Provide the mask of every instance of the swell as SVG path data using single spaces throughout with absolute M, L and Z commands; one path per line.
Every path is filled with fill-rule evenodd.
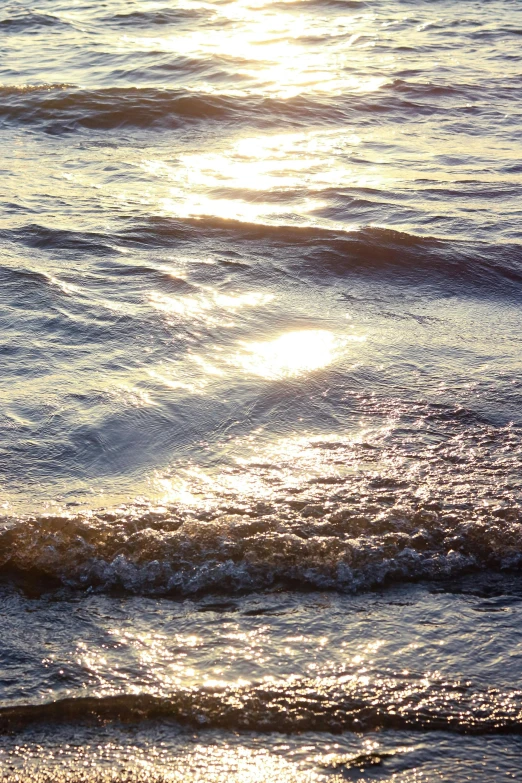
M 167 6 L 161 8 L 146 10 L 137 10 L 105 16 L 103 20 L 106 23 L 113 23 L 119 26 L 135 26 L 139 27 L 173 25 L 185 22 L 191 22 L 199 20 L 211 21 L 215 14 L 208 8 L 170 8 Z
M 247 241 L 270 242 L 273 246 L 292 248 L 299 253 L 297 263 L 300 271 L 323 276 L 326 272 L 340 276 L 352 271 L 374 273 L 392 273 L 396 283 L 441 282 L 447 287 L 464 285 L 491 295 L 498 293 L 499 285 L 504 284 L 518 288 L 522 282 L 522 245 L 517 243 L 496 244 L 416 235 L 383 227 L 369 226 L 352 231 L 304 226 L 250 224 L 210 217 L 200 221 L 186 221 L 197 230 L 200 226 Z M 178 230 L 176 222 L 157 220 L 154 231 L 159 235 Z
M 242 731 L 297 733 L 302 731 L 340 732 L 384 729 L 428 731 L 450 731 L 461 734 L 481 735 L 494 734 L 520 734 L 522 730 L 522 692 L 517 690 L 506 692 L 494 689 L 477 689 L 466 683 L 433 678 L 429 681 L 412 678 L 348 677 L 283 681 L 246 687 L 183 689 L 168 697 L 159 697 L 147 694 L 73 698 L 37 705 L 24 705 L 0 708 L 0 732 L 13 732 L 38 723 L 121 722 L 140 723 L 147 720 L 173 721 L 190 727 Z
M 178 244 L 187 247 L 211 240 L 218 247 L 262 242 L 268 254 L 278 254 L 279 263 L 282 248 L 290 268 L 297 265 L 299 273 L 323 278 L 327 274 L 344 276 L 349 273 L 361 273 L 373 275 L 392 275 L 395 283 L 406 284 L 435 283 L 449 290 L 455 288 L 494 297 L 514 293 L 518 296 L 522 282 L 522 245 L 515 243 L 496 244 L 416 235 L 390 229 L 371 226 L 352 231 L 319 228 L 312 226 L 275 225 L 236 221 L 208 216 L 198 219 L 182 219 L 152 218 L 145 223 L 132 224 L 109 235 L 101 232 L 78 232 L 32 224 L 0 231 L 0 239 L 11 243 L 51 251 L 59 250 L 78 255 L 114 256 L 119 253 L 116 246 L 162 248 Z M 122 274 L 127 270 L 122 264 Z
M 21 12 L 12 14 L 0 20 L 0 30 L 9 33 L 16 32 L 14 33 L 29 31 L 35 29 L 53 27 L 70 27 L 69 23 L 57 16 L 36 11 L 32 12 L 25 12 Z
M 52 228 L 35 223 L 31 223 L 19 228 L 9 229 L 0 229 L 0 239 L 17 244 L 37 249 L 70 250 L 77 252 L 85 252 L 91 255 L 112 255 L 117 253 L 110 236 L 101 232 L 79 231 Z
M 83 128 L 94 130 L 107 130 L 125 127 L 146 128 L 174 128 L 201 120 L 269 127 L 277 125 L 283 120 L 295 127 L 309 126 L 311 122 L 319 126 L 340 124 L 355 119 L 368 125 L 375 121 L 373 114 L 377 114 L 390 121 L 412 120 L 417 116 L 431 116 L 439 110 L 447 117 L 454 116 L 462 119 L 462 114 L 477 114 L 481 110 L 479 106 L 466 103 L 442 104 L 440 94 L 433 95 L 433 90 L 419 87 L 406 93 L 402 82 L 397 89 L 391 86 L 363 96 L 356 93 L 323 97 L 319 94 L 300 95 L 287 99 L 246 92 L 239 96 L 226 92 L 210 93 L 177 89 L 146 87 L 117 87 L 93 89 L 81 89 L 71 85 L 57 84 L 27 85 L 16 87 L 0 87 L 0 119 L 5 123 L 35 124 L 53 132 L 68 131 Z M 458 97 L 463 101 L 469 101 L 467 91 Z M 492 97 L 498 97 L 499 93 L 497 88 L 491 91 Z M 480 94 L 483 99 L 487 88 L 483 86 Z M 438 97 L 438 104 L 431 101 Z

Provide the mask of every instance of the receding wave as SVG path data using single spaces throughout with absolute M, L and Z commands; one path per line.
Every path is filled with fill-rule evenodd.
M 36 723 L 100 721 L 141 722 L 145 720 L 171 720 L 191 727 L 249 731 L 294 733 L 305 731 L 339 732 L 383 729 L 452 731 L 463 734 L 522 733 L 522 692 L 517 690 L 478 689 L 465 682 L 444 680 L 436 677 L 429 680 L 412 677 L 349 677 L 282 681 L 245 687 L 182 689 L 166 699 L 148 694 L 99 697 L 71 698 L 45 704 L 14 706 L 0 709 L 0 731 L 19 730 Z

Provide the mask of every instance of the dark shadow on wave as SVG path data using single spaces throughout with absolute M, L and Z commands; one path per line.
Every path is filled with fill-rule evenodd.
M 305 731 L 331 732 L 388 730 L 447 731 L 469 735 L 522 734 L 522 692 L 514 690 L 507 693 L 494 689 L 476 689 L 466 682 L 446 680 L 435 677 L 428 682 L 414 675 L 367 678 L 358 677 L 310 679 L 287 682 L 265 683 L 248 687 L 182 689 L 167 698 L 146 694 L 130 694 L 102 697 L 67 698 L 59 701 L 36 705 L 22 705 L 0 709 L 0 732 L 15 732 L 40 723 L 97 723 L 118 722 L 140 724 L 146 721 L 171 721 L 194 728 L 216 728 L 237 731 L 299 733 Z
M 220 240 L 229 247 L 231 243 L 263 243 L 266 252 L 275 254 L 293 272 L 323 279 L 325 275 L 344 276 L 351 273 L 387 276 L 396 284 L 420 284 L 436 285 L 451 292 L 480 294 L 491 297 L 511 295 L 519 296 L 522 283 L 522 245 L 514 243 L 495 244 L 414 235 L 392 229 L 370 226 L 352 231 L 288 225 L 266 225 L 209 217 L 195 219 L 183 219 L 152 218 L 149 223 L 134 227 L 119 235 L 119 240 L 142 244 L 161 245 L 173 242 L 200 242 L 207 239 Z

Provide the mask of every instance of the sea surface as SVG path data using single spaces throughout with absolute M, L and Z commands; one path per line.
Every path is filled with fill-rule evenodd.
M 126 782 L 337 783 L 344 781 L 483 783 L 522 780 L 522 2 L 514 0 L 30 0 L 0 4 L 0 780 L 6 783 Z

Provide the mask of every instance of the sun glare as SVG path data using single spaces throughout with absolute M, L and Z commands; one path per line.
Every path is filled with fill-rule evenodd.
M 335 344 L 334 334 L 326 330 L 304 330 L 287 333 L 269 342 L 251 343 L 245 345 L 245 354 L 239 357 L 239 362 L 244 370 L 267 379 L 278 379 L 296 377 L 329 365 L 333 360 Z

